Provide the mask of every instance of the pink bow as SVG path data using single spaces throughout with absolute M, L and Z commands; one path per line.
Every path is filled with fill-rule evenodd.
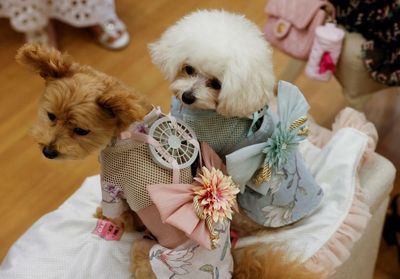
M 334 72 L 336 70 L 336 66 L 329 52 L 324 52 L 321 59 L 320 63 L 319 74 L 322 74 L 328 71 Z
M 149 185 L 147 188 L 152 200 L 160 212 L 161 220 L 165 223 L 174 226 L 182 231 L 190 238 L 206 248 L 211 250 L 211 240 L 205 221 L 200 219 L 195 212 L 193 206 L 193 189 L 196 185 L 188 184 L 159 184 L 155 185 Z
M 193 203 L 194 194 L 193 190 L 196 186 L 196 184 L 157 184 L 153 185 L 148 185 L 147 189 L 152 200 L 156 206 L 164 223 L 171 225 L 179 229 L 185 233 L 187 237 L 195 241 L 204 247 L 211 250 L 211 238 L 205 221 L 200 219 L 194 210 Z M 203 165 L 209 169 L 213 167 L 217 168 L 226 173 L 226 168 L 219 156 L 205 143 L 201 143 L 201 152 Z

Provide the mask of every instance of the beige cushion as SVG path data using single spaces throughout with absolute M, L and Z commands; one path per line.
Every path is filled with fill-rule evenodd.
M 392 190 L 396 172 L 396 170 L 392 163 L 382 156 L 376 153 L 373 153 L 362 167 L 360 171 L 360 181 L 361 187 L 365 193 L 366 203 L 370 206 L 371 210 L 371 214 L 373 214 L 384 200 L 385 200 Z
M 355 244 L 351 251 L 350 258 L 338 268 L 336 272 L 330 279 L 372 279 L 374 274 L 375 264 L 379 249 L 380 239 L 386 211 L 389 201 L 389 197 L 386 197 L 373 214 L 362 236 Z
M 337 69 L 335 73 L 335 76 L 343 88 L 343 93 L 347 99 L 352 99 L 371 94 L 386 87 L 386 86 L 373 80 L 367 70 L 361 57 L 361 46 L 365 39 L 358 33 L 350 33 L 346 32 L 341 55 L 337 65 Z
M 372 216 L 361 238 L 355 244 L 351 251 L 350 258 L 342 265 L 338 268 L 336 272 L 330 279 L 372 279 L 374 273 L 375 265 L 378 253 L 382 230 L 385 218 L 386 211 L 389 201 L 389 194 L 393 187 L 393 183 L 395 176 L 396 170 L 391 162 L 377 153 L 373 153 L 368 160 L 363 166 L 360 171 L 360 180 L 361 186 L 365 193 L 366 202 L 370 207 Z

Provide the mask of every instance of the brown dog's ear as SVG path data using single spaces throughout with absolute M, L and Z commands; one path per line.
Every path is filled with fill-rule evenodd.
M 48 79 L 53 79 L 60 78 L 71 75 L 73 71 L 72 70 L 74 64 L 71 59 L 67 54 L 63 54 L 54 48 L 50 48 L 42 46 L 38 44 L 29 44 L 29 43 L 22 46 L 18 51 L 16 57 L 17 62 L 22 65 L 27 66 L 36 72 L 38 72 L 43 78 Z
M 125 130 L 128 126 L 134 122 L 142 120 L 147 113 L 150 109 L 150 105 L 146 103 L 142 97 L 136 93 L 129 89 L 122 86 L 118 86 L 117 88 L 108 90 L 97 98 L 97 104 L 103 109 L 108 112 L 111 116 L 116 118 L 118 127 L 120 131 Z

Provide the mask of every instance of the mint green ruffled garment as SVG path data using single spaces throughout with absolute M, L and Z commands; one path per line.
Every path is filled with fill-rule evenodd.
M 298 150 L 298 143 L 304 139 L 303 133 L 306 128 L 305 118 L 309 108 L 307 101 L 297 87 L 287 82 L 280 81 L 278 87 L 278 115 L 271 137 L 265 138 L 264 142 L 247 146 L 227 155 L 226 162 L 228 172 L 240 187 L 241 193 L 238 197 L 240 206 L 248 215 L 251 219 L 260 224 L 269 227 L 278 227 L 290 224 L 299 220 L 314 211 L 319 205 L 323 196 L 323 191 L 309 172 Z M 271 171 L 271 178 L 257 185 L 254 180 L 258 170 L 264 166 L 268 166 Z

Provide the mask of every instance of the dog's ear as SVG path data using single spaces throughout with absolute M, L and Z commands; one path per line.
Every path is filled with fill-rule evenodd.
M 64 77 L 72 75 L 73 69 L 74 64 L 70 56 L 61 53 L 57 50 L 53 48 L 49 48 L 38 44 L 31 44 L 29 43 L 22 46 L 18 51 L 16 57 L 16 61 L 20 64 L 28 67 L 41 75 L 45 79 L 55 79 Z
M 253 59 L 250 61 L 244 61 L 236 63 L 230 63 L 225 71 L 221 86 L 221 90 L 218 97 L 218 103 L 216 111 L 220 114 L 229 117 L 247 117 L 264 107 L 267 104 L 274 98 L 273 90 L 274 90 L 275 77 L 273 72 L 272 61 L 272 56 L 269 49 L 269 51 L 263 53 L 264 57 L 260 55 L 257 59 Z
M 111 117 L 115 118 L 117 122 L 117 126 L 121 131 L 126 129 L 128 126 L 134 122 L 142 120 L 149 110 L 149 106 L 140 95 L 133 91 L 121 85 L 116 86 L 108 86 L 108 88 L 103 94 L 98 97 L 96 101 L 99 106 L 108 113 Z
M 181 66 L 184 59 L 182 56 L 183 54 L 176 51 L 173 44 L 169 43 L 170 38 L 167 31 L 159 40 L 148 45 L 148 47 L 152 61 L 152 63 L 156 65 L 161 71 L 167 80 L 171 81 L 175 78 L 180 66 Z

